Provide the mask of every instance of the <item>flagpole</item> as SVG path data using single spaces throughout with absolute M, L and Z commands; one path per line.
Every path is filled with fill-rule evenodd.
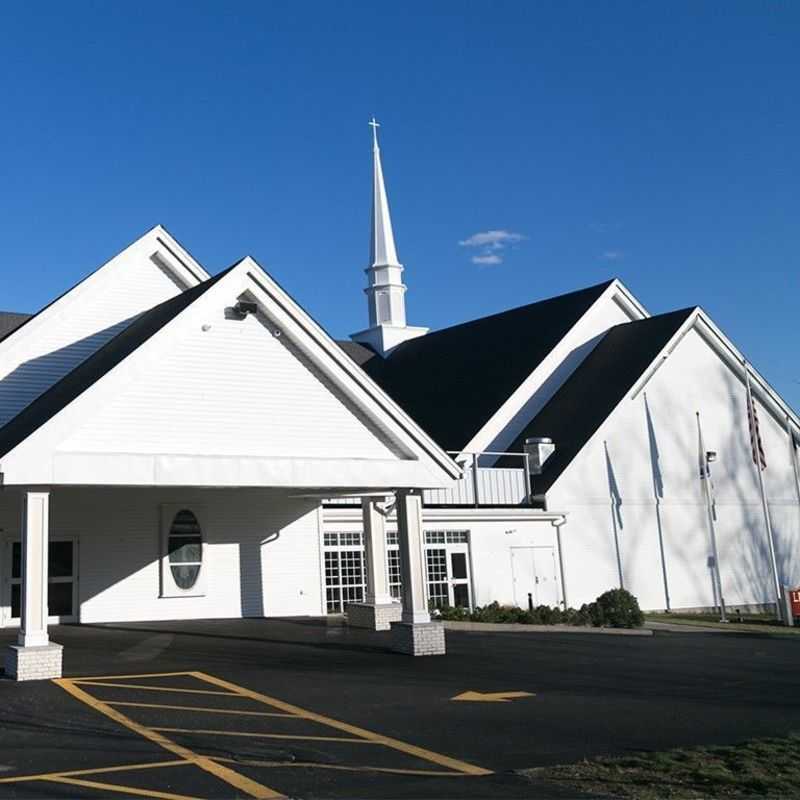
M 778 571 L 771 523 L 768 504 L 763 477 L 763 469 L 760 457 L 756 457 L 755 451 L 752 452 L 758 478 L 768 543 L 775 594 L 776 611 L 779 618 L 783 618 L 783 600 Z M 744 359 L 748 408 L 748 418 L 756 419 L 756 413 L 751 389 L 749 363 Z
M 723 596 L 716 538 L 714 504 L 711 492 L 711 474 L 709 461 L 702 434 L 699 412 L 696 412 L 699 441 L 699 465 L 701 482 L 706 499 L 707 519 L 712 549 L 712 555 L 714 562 L 714 570 L 712 574 L 716 579 L 716 587 L 718 598 L 721 622 L 727 622 L 725 603 Z

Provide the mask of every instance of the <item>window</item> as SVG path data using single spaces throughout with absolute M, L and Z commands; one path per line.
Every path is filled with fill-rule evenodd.
M 51 622 L 67 622 L 76 620 L 77 610 L 77 573 L 76 540 L 72 539 L 50 540 L 48 544 L 48 615 Z M 22 544 L 18 540 L 11 544 L 10 614 L 12 619 L 19 619 L 21 614 L 22 566 Z
M 362 536 L 360 532 L 331 532 L 323 535 L 326 598 L 326 610 L 329 614 L 343 613 L 346 604 L 352 602 L 363 602 L 366 585 Z
M 398 534 L 396 530 L 386 532 L 387 562 L 387 572 L 389 593 L 392 598 L 399 600 L 401 597 L 401 567 Z
M 472 604 L 471 599 L 471 586 L 469 560 L 469 531 L 461 530 L 442 530 L 438 531 L 425 531 L 425 545 L 428 600 L 430 608 L 440 608 L 445 606 L 471 608 Z
M 189 509 L 182 509 L 174 517 L 169 533 L 167 551 L 171 573 L 177 587 L 183 590 L 188 590 L 196 585 L 202 563 L 202 536 L 200 526 L 194 514 Z
M 205 554 L 203 527 L 200 522 L 204 517 L 203 509 L 196 506 L 180 505 L 170 505 L 162 507 L 161 597 L 203 596 L 205 581 L 203 567 Z
M 439 608 L 450 605 L 449 600 L 447 566 L 447 551 L 443 548 L 427 548 L 426 553 L 427 581 L 429 605 L 434 608 Z
M 469 560 L 469 530 L 425 531 L 425 550 L 426 586 L 429 605 L 433 607 L 454 606 L 471 607 L 471 582 Z M 362 532 L 324 532 L 323 537 L 323 554 L 327 613 L 342 613 L 347 602 L 363 602 L 366 590 L 366 573 Z M 401 563 L 397 530 L 386 530 L 387 561 L 386 565 L 389 593 L 395 599 L 401 599 Z

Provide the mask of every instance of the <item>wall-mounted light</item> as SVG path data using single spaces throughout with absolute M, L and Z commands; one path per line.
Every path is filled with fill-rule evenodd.
M 707 463 L 712 463 L 716 461 L 717 459 L 717 452 L 715 451 L 707 451 L 706 454 L 706 459 Z

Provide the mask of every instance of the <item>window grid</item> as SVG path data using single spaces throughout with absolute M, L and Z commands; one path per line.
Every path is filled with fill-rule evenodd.
M 326 603 L 327 613 L 343 613 L 345 605 L 350 602 L 363 602 L 366 590 L 363 537 L 361 532 L 326 532 L 323 537 L 325 573 Z M 469 544 L 469 531 L 424 531 L 427 574 L 426 584 L 429 603 L 432 607 L 441 607 L 449 604 L 448 544 Z M 397 599 L 401 598 L 401 567 L 398 531 L 386 531 L 388 588 L 391 596 Z M 445 545 L 445 547 L 431 547 L 431 545 Z
M 343 613 L 346 604 L 352 602 L 363 602 L 366 586 L 366 576 L 364 564 L 363 538 L 361 532 L 326 532 L 323 537 L 325 574 L 326 602 L 326 613 Z
M 428 548 L 426 552 L 427 580 L 428 589 L 429 605 L 436 608 L 440 608 L 449 604 L 447 561 L 447 551 L 443 548 Z

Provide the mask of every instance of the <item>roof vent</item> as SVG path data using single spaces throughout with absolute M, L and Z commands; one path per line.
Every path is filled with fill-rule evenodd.
M 524 451 L 528 457 L 528 461 L 529 471 L 531 475 L 538 475 L 542 473 L 544 464 L 547 460 L 555 451 L 555 445 L 550 437 L 532 437 L 525 440 Z

